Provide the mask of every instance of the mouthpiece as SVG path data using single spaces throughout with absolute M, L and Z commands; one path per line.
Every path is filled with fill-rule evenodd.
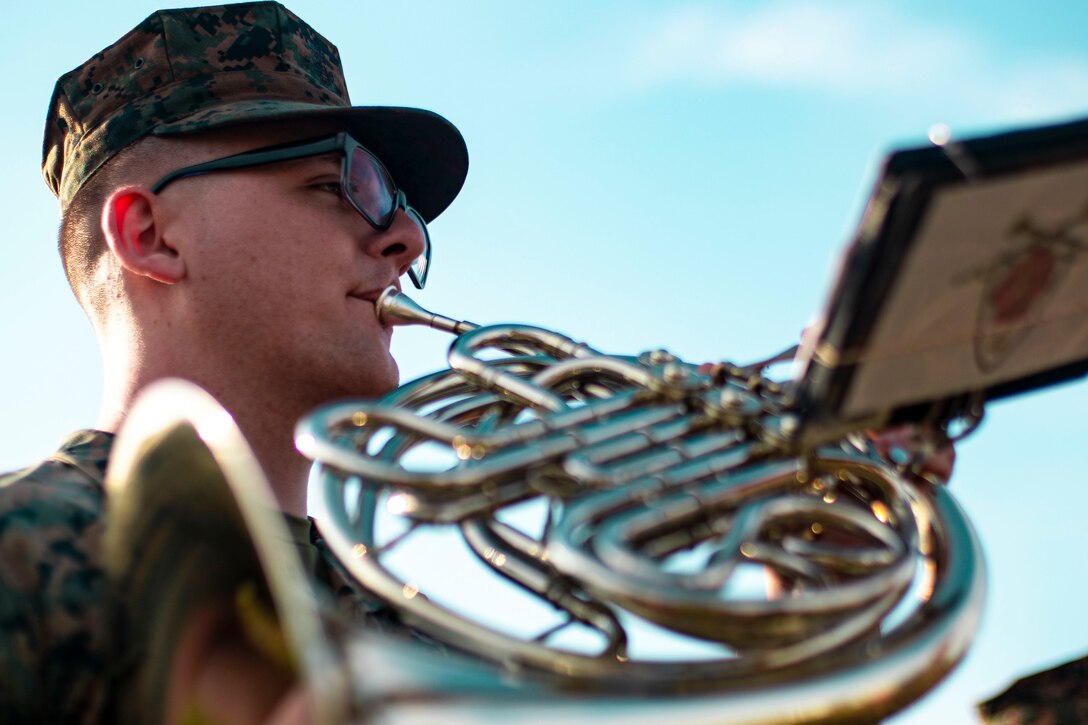
M 385 326 L 404 325 L 423 325 L 459 335 L 475 329 L 480 325 L 466 321 L 459 321 L 428 311 L 391 285 L 386 288 L 375 303 L 376 314 L 380 323 Z

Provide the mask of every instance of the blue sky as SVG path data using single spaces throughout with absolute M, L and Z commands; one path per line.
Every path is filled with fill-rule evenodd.
M 1072 2 L 809 2 L 798 0 L 691 2 L 454 2 L 338 3 L 307 0 L 290 6 L 340 47 L 355 104 L 424 106 L 444 114 L 462 129 L 471 153 L 471 173 L 461 197 L 431 228 L 436 247 L 432 283 L 418 299 L 432 308 L 478 321 L 527 321 L 554 327 L 609 351 L 632 352 L 664 346 L 690 360 L 751 360 L 791 344 L 823 300 L 835 254 L 848 239 L 884 151 L 923 142 L 932 123 L 945 122 L 959 135 L 1088 115 L 1088 51 L 1083 42 L 1088 6 Z M 1087 597 L 1082 512 L 1088 509 L 1084 423 L 1073 414 L 1088 402 L 1088 385 L 1078 383 L 994 406 L 980 433 L 962 445 L 952 488 L 977 526 L 988 556 L 991 587 L 980 639 L 963 665 L 936 693 L 895 720 L 900 723 L 966 721 L 970 704 L 1020 674 L 1088 651 L 1088 635 L 1078 603 Z M 78 3 L 66 0 L 42 9 L 23 3 L 7 13 L 15 32 L 0 47 L 0 63 L 9 82 L 0 126 L 9 154 L 0 178 L 6 228 L 0 255 L 0 402 L 3 406 L 0 469 L 15 468 L 47 453 L 65 432 L 94 422 L 101 369 L 92 335 L 66 286 L 55 251 L 56 204 L 39 177 L 41 128 L 53 81 L 156 9 L 153 2 Z M 395 344 L 407 378 L 439 367 L 447 339 L 413 330 L 398 332 Z

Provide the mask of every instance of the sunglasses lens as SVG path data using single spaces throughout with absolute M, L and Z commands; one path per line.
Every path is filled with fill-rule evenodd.
M 426 224 L 418 212 L 407 205 L 402 192 L 397 191 L 393 181 L 388 172 L 376 157 L 363 147 L 357 146 L 352 150 L 350 159 L 348 191 L 352 202 L 363 215 L 368 218 L 371 224 L 380 229 L 387 228 L 397 210 L 402 207 L 410 219 L 421 229 L 424 245 L 422 253 L 410 265 L 407 274 L 416 288 L 424 289 L 429 271 L 431 256 L 431 246 Z
M 356 206 L 378 226 L 386 226 L 395 210 L 394 184 L 388 173 L 376 158 L 363 148 L 358 147 L 353 150 L 350 168 L 349 192 Z
M 424 289 L 430 269 L 431 255 L 431 247 L 428 230 L 424 221 L 414 209 L 408 207 L 405 212 L 420 228 L 423 235 L 424 245 L 423 252 L 411 264 L 408 271 L 408 275 L 416 289 Z

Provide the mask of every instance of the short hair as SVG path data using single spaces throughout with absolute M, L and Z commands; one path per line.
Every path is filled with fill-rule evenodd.
M 80 188 L 71 201 L 62 211 L 58 240 L 58 248 L 66 277 L 77 299 L 88 315 L 103 311 L 110 292 L 95 282 L 102 264 L 108 263 L 107 247 L 101 224 L 103 205 L 112 192 L 119 187 L 131 183 L 150 183 L 145 169 L 156 166 L 159 160 L 165 158 L 173 145 L 173 139 L 154 137 L 144 137 L 127 146 L 111 158 Z

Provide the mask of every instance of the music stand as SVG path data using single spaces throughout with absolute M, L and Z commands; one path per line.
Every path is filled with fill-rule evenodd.
M 942 422 L 963 413 L 968 406 L 1056 383 L 1088 372 L 1088 120 L 894 152 L 886 159 L 855 236 L 846 249 L 824 311 L 799 354 L 803 372 L 795 390 L 809 440 L 830 438 L 847 430 L 910 421 Z

